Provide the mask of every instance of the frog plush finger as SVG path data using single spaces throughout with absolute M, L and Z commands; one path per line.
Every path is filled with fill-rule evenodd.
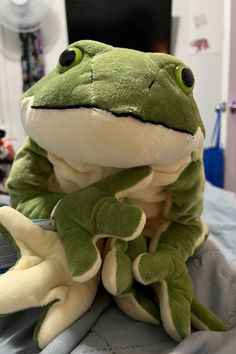
M 29 136 L 16 157 L 8 183 L 12 206 L 30 218 L 49 218 L 54 214 L 56 227 L 65 250 L 70 270 L 75 279 L 85 281 L 91 277 L 98 271 L 101 261 L 92 235 L 114 236 L 132 241 L 142 233 L 152 240 L 153 253 L 164 252 L 168 260 L 172 255 L 172 248 L 176 249 L 180 267 L 184 267 L 185 261 L 203 244 L 207 233 L 200 222 L 204 181 L 202 158 L 202 149 L 204 137 L 204 128 L 193 96 L 194 78 L 190 69 L 177 59 L 166 54 L 148 53 L 122 48 L 117 48 L 97 42 L 85 40 L 72 44 L 60 55 L 56 69 L 42 79 L 24 94 L 21 101 L 22 123 Z M 138 255 L 133 268 L 133 275 L 140 281 L 145 281 L 142 264 L 142 257 Z M 83 242 L 86 250 L 90 249 L 94 255 L 88 267 L 85 257 L 77 257 L 76 252 Z M 116 180 L 129 178 L 135 170 L 138 178 L 122 182 L 122 189 L 114 188 L 113 175 Z M 126 213 L 117 214 L 117 221 L 114 215 L 113 202 L 118 206 L 123 202 Z M 103 228 L 96 229 L 97 213 L 97 205 L 101 205 L 103 213 L 99 213 L 99 223 Z M 129 203 L 117 200 L 117 191 L 125 191 L 118 198 L 128 198 Z M 186 318 L 190 317 L 190 308 L 186 308 Z M 152 272 L 150 260 L 147 269 Z M 146 171 L 139 179 L 140 171 Z M 192 287 L 188 296 L 192 298 Z M 167 264 L 167 273 L 171 265 Z M 173 282 L 173 293 L 176 286 Z M 124 229 L 130 232 L 122 233 Z M 105 192 L 105 204 L 103 199 Z M 180 228 L 184 231 L 179 233 Z
M 56 232 L 44 230 L 17 211 L 8 207 L 0 207 L 0 227 L 2 234 L 9 237 L 17 246 L 19 258 L 15 266 L 14 266 L 0 277 L 0 314 L 7 314 L 33 307 L 43 307 L 44 309 L 34 330 L 34 338 L 40 348 L 44 347 L 56 336 L 63 330 L 86 312 L 91 305 L 96 294 L 99 281 L 99 273 L 92 279 L 83 283 L 76 282 L 72 279 L 66 258 L 64 248 Z

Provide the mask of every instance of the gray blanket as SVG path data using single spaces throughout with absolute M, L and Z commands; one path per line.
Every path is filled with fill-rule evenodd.
M 227 332 L 221 333 L 205 331 L 195 332 L 179 344 L 169 338 L 161 327 L 157 327 L 132 320 L 119 311 L 108 294 L 101 288 L 91 309 L 79 320 L 62 333 L 43 350 L 41 354 L 96 354 L 168 354 L 236 354 L 236 199 L 234 194 L 220 190 L 207 184 L 205 196 L 205 209 L 203 217 L 210 227 L 211 235 L 200 253 L 188 262 L 188 267 L 193 279 L 197 295 L 202 302 L 210 307 L 219 317 L 223 319 L 229 328 Z M 34 354 L 40 353 L 32 341 L 32 330 L 41 311 L 38 308 L 0 318 L 0 353 L 6 354 Z

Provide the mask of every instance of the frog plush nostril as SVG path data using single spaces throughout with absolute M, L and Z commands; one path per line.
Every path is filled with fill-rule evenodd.
M 155 80 L 152 80 L 148 87 L 148 89 L 151 89 L 152 85 L 154 84 Z

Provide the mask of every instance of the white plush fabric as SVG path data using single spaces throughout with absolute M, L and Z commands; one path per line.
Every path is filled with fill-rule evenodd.
M 23 99 L 21 106 L 22 123 L 28 135 L 47 151 L 59 156 L 73 164 L 77 162 L 110 167 L 125 168 L 143 165 L 163 165 L 170 164 L 181 159 L 196 150 L 202 143 L 204 138 L 200 126 L 194 135 L 189 134 L 176 131 L 162 126 L 149 123 L 144 123 L 130 116 L 121 116 L 117 117 L 110 113 L 105 111 L 93 108 L 65 109 L 31 109 L 33 97 Z
M 91 305 L 96 294 L 99 281 L 99 274 L 88 282 L 82 284 L 74 281 L 71 277 L 62 243 L 55 232 L 45 230 L 35 224 L 15 210 L 9 207 L 0 207 L 0 223 L 9 231 L 20 250 L 22 256 L 16 264 L 7 272 L 0 277 L 0 288 L 5 290 L 0 292 L 0 314 L 6 314 L 33 307 L 41 307 L 56 301 L 50 308 L 40 328 L 38 336 L 38 343 L 41 348 L 45 347 L 52 339 L 86 312 Z

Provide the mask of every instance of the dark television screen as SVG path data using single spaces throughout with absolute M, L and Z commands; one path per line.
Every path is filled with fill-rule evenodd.
M 152 51 L 170 53 L 171 10 L 171 0 L 66 0 L 66 11 L 68 30 L 69 42 L 72 43 L 81 39 L 92 39 L 116 46 L 130 48 L 145 51 Z

